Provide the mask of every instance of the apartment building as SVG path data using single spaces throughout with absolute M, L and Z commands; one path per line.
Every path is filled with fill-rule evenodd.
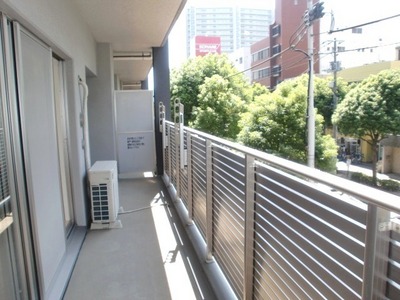
M 266 4 L 256 6 L 250 3 L 248 5 L 240 4 L 234 4 L 222 1 L 218 6 L 207 1 L 196 4 L 188 4 L 186 15 L 186 34 L 187 56 L 192 56 L 190 44 L 192 40 L 195 36 L 215 36 L 221 38 L 221 53 L 231 53 L 240 48 L 247 47 L 256 42 L 268 36 L 269 27 L 273 17 L 271 9 L 265 8 Z
M 282 81 L 286 79 L 295 77 L 308 71 L 308 59 L 307 52 L 308 50 L 307 27 L 305 23 L 304 16 L 307 9 L 307 1 L 289 0 L 275 0 L 275 21 L 270 25 L 269 32 L 269 36 L 251 45 L 252 65 L 252 81 L 257 82 L 271 88 L 273 88 Z M 313 35 L 314 41 L 313 46 L 314 58 L 318 57 L 320 39 L 319 36 L 319 20 L 313 22 Z M 317 58 L 314 61 L 314 72 L 319 73 L 319 62 Z

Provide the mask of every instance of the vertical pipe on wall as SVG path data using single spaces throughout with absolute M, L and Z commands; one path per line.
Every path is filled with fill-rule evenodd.
M 153 47 L 153 65 L 154 87 L 154 102 L 155 108 L 157 108 L 160 102 L 162 102 L 165 106 L 165 116 L 166 120 L 171 120 L 170 109 L 170 85 L 168 47 L 168 41 L 161 47 Z M 157 125 L 155 127 L 156 150 L 157 168 L 157 174 L 162 176 L 164 167 L 163 161 L 162 140 L 162 136 Z M 156 114 L 155 119 L 156 124 L 160 123 L 159 122 L 159 117 L 157 109 L 155 109 Z
M 88 88 L 87 83 L 83 82 L 81 78 L 80 77 L 78 82 L 81 87 L 83 92 L 82 97 L 82 123 L 83 127 L 84 149 L 85 161 L 86 171 L 88 172 L 91 166 L 90 146 L 89 142 L 88 113 Z

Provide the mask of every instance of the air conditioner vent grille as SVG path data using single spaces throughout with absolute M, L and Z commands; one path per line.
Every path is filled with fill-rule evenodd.
M 92 197 L 93 213 L 93 217 L 94 221 L 109 221 L 110 215 L 108 188 L 107 184 L 100 184 L 96 185 L 91 185 Z
M 118 180 L 117 161 L 97 161 L 91 168 L 89 171 L 90 193 L 91 199 L 91 206 L 92 224 L 113 224 L 115 225 L 117 221 L 119 207 L 118 184 Z

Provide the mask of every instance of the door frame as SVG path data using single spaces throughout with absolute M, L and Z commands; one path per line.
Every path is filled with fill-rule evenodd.
M 12 23 L 5 14 L 0 13 L 1 31 L 2 39 L 2 58 L 0 64 L 1 95 L 3 100 L 2 110 L 5 135 L 5 140 L 8 164 L 8 173 L 10 188 L 11 204 L 13 208 L 14 226 L 13 230 L 14 246 L 14 257 L 16 265 L 15 280 L 18 280 L 19 288 L 19 298 L 37 299 L 39 297 L 38 282 L 33 244 L 33 235 L 29 220 L 29 209 L 27 201 L 25 185 L 25 177 L 21 150 L 20 135 L 20 130 L 18 118 L 17 95 L 16 88 L 13 49 Z

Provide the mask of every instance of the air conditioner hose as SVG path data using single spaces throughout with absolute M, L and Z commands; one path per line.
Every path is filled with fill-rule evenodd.
M 86 171 L 88 172 L 91 166 L 90 148 L 89 139 L 88 117 L 88 108 L 87 110 L 88 104 L 87 106 L 88 98 L 88 87 L 86 83 L 79 77 L 79 84 L 82 88 L 83 89 L 83 93 L 82 98 L 83 98 L 82 109 L 82 118 L 84 147 L 84 151 L 85 161 Z

